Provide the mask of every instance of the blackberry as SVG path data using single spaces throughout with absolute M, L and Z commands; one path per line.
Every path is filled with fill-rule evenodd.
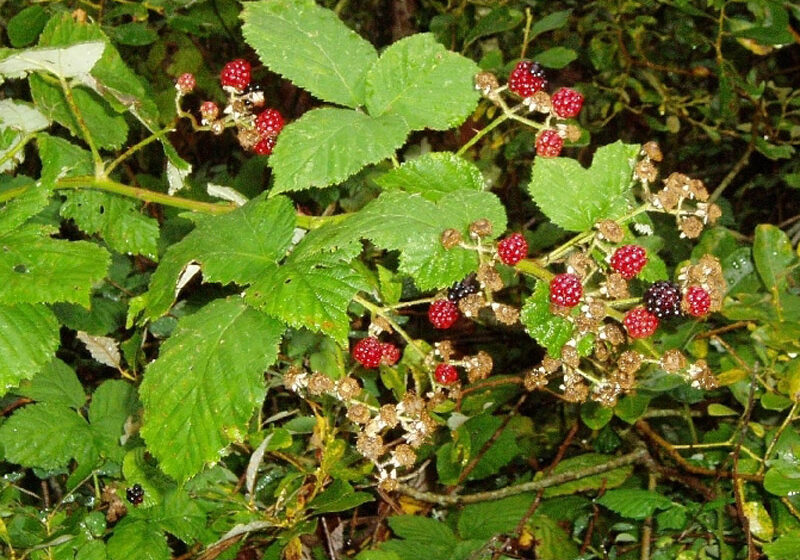
M 132 486 L 126 489 L 126 497 L 129 502 L 135 506 L 139 505 L 143 502 L 144 494 L 144 490 L 140 484 L 137 483 Z
M 658 281 L 651 285 L 645 292 L 643 296 L 643 300 L 648 311 L 660 319 L 669 319 L 681 316 L 681 302 L 682 296 L 680 288 L 677 284 L 667 281 Z
M 479 286 L 476 280 L 476 275 L 473 273 L 468 276 L 462 281 L 454 283 L 453 286 L 448 289 L 447 298 L 451 302 L 456 303 L 466 296 L 474 294 L 479 291 Z

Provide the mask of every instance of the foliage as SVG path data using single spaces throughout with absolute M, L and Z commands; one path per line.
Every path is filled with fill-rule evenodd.
M 0 49 L 0 464 L 0 556 L 15 559 L 356 558 L 367 560 L 513 558 L 796 558 L 800 539 L 800 380 L 799 207 L 788 198 L 797 187 L 800 89 L 789 71 L 797 65 L 798 8 L 778 2 L 548 3 L 532 8 L 518 1 L 487 7 L 469 1 L 448 10 L 433 3 L 392 2 L 391 27 L 381 26 L 381 7 L 307 0 L 160 2 L 9 2 L 1 8 L 9 47 Z M 523 100 L 504 84 L 521 58 L 537 60 L 550 81 L 582 92 L 585 106 L 577 117 L 563 118 L 552 104 L 553 85 Z M 639 339 L 625 319 L 653 281 L 674 280 L 681 294 L 677 319 L 661 321 L 655 335 Z M 220 87 L 217 71 L 235 57 L 251 63 L 254 89 Z M 630 243 L 645 248 L 648 262 L 634 278 L 623 278 L 609 257 Z M 569 309 L 552 304 L 551 281 L 559 273 L 578 277 L 582 301 Z M 447 330 L 426 318 L 430 303 L 448 298 L 459 319 Z M 286 126 L 265 136 L 257 118 L 265 103 L 288 117 Z M 535 139 L 544 130 L 565 141 L 562 156 L 536 155 Z M 523 234 L 527 252 L 518 258 L 503 248 L 513 232 Z M 381 356 L 350 355 L 357 341 L 371 338 Z M 455 384 L 436 374 L 442 365 L 457 369 Z

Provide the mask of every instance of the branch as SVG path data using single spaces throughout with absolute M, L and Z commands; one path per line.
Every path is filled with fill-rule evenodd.
M 498 490 L 465 495 L 446 495 L 420 491 L 404 484 L 398 485 L 398 491 L 420 501 L 446 506 L 476 503 L 497 500 L 519 494 L 555 486 L 583 478 L 600 474 L 625 466 L 640 462 L 648 455 L 647 451 L 644 447 L 640 447 L 635 450 L 605 463 L 577 470 L 544 477 L 538 480 L 507 487 Z

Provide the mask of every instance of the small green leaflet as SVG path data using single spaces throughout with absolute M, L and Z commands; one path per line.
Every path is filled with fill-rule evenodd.
M 598 220 L 619 218 L 625 214 L 631 201 L 632 174 L 639 146 L 618 142 L 597 149 L 590 169 L 584 169 L 576 160 L 568 158 L 536 158 L 533 167 L 528 192 L 546 216 L 556 224 L 569 231 L 589 231 Z
M 376 117 L 346 109 L 328 107 L 311 110 L 283 129 L 269 162 L 276 176 L 272 194 L 308 189 L 312 187 L 323 188 L 343 181 L 367 165 L 376 163 L 392 156 L 404 143 L 410 129 L 402 117 L 392 113 Z
M 182 482 L 198 473 L 205 464 L 216 461 L 229 443 L 241 440 L 246 432 L 246 424 L 266 395 L 263 373 L 275 360 L 284 328 L 279 322 L 245 305 L 240 299 L 214 300 L 195 314 L 180 318 L 176 331 L 161 347 L 159 357 L 148 366 L 139 390 L 144 409 L 144 418 L 141 432 L 151 453 L 157 458 L 162 471 Z
M 333 11 L 321 7 L 311 0 L 271 0 L 245 3 L 241 17 L 244 21 L 242 32 L 246 40 L 255 50 L 262 62 L 268 67 L 322 100 L 355 108 L 364 104 L 364 92 L 366 73 L 378 58 L 373 46 L 341 22 Z
M 624 517 L 635 519 L 644 519 L 652 515 L 657 510 L 663 510 L 671 507 L 673 503 L 670 499 L 656 492 L 646 490 L 625 488 L 627 489 L 617 489 L 608 491 L 595 501 L 600 504 Z
M 546 282 L 538 281 L 534 291 L 525 303 L 521 311 L 520 319 L 529 335 L 546 348 L 549 355 L 555 358 L 559 358 L 561 354 L 561 349 L 564 345 L 573 335 L 574 327 L 569 321 L 550 312 L 549 287 Z
M 416 34 L 395 42 L 384 51 L 378 61 L 368 72 L 366 88 L 367 92 L 366 107 L 371 116 L 394 114 L 401 116 L 412 130 L 430 129 L 443 130 L 459 125 L 473 112 L 480 96 L 473 83 L 474 76 L 481 70 L 473 61 L 459 54 L 449 51 L 430 34 Z
M 479 191 L 487 189 L 483 176 L 476 165 L 450 152 L 431 152 L 412 159 L 376 178 L 375 182 L 382 188 L 386 190 L 398 189 L 411 193 L 419 193 L 428 200 L 435 202 L 450 192 L 461 190 L 474 190 Z
M 0 396 L 4 395 L 8 389 L 17 385 L 23 380 L 30 379 L 43 367 L 51 361 L 60 342 L 58 321 L 51 310 L 43 304 L 29 304 L 22 303 L 15 305 L 0 305 L 0 331 L 3 335 L 0 339 Z

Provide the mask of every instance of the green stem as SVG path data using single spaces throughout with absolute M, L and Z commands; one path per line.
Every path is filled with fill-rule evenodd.
M 35 137 L 35 133 L 29 133 L 22 138 L 15 146 L 3 155 L 0 159 L 0 169 L 8 161 L 12 159 L 27 143 Z
M 477 133 L 455 153 L 458 157 L 462 155 L 488 133 L 509 118 L 509 114 L 502 114 L 489 124 Z
M 795 418 L 800 402 L 795 402 L 789 412 L 789 413 L 784 421 L 778 429 L 769 444 L 763 458 L 763 462 L 757 474 L 761 474 L 765 468 L 768 461 L 779 439 L 782 434 Z
M 415 342 L 405 330 L 397 324 L 394 320 L 386 311 L 386 310 L 358 295 L 356 295 L 351 299 L 369 310 L 371 314 L 379 316 L 385 320 L 406 342 L 411 347 L 415 350 L 420 357 L 424 360 L 426 355 L 416 344 Z
M 104 173 L 105 176 L 109 176 L 114 169 L 120 164 L 136 152 L 142 148 L 163 136 L 174 129 L 174 123 L 172 123 L 161 130 L 156 132 L 134 145 L 130 147 L 106 167 Z
M 70 109 L 75 117 L 78 126 L 82 133 L 83 137 L 90 149 L 95 165 L 95 174 L 99 176 L 103 174 L 103 161 L 90 133 L 82 114 L 75 101 L 72 91 L 65 78 L 59 76 L 59 81 Z
M 533 276 L 549 283 L 555 275 L 544 267 L 540 265 L 535 261 L 531 259 L 524 259 L 515 265 L 515 269 L 520 272 Z

